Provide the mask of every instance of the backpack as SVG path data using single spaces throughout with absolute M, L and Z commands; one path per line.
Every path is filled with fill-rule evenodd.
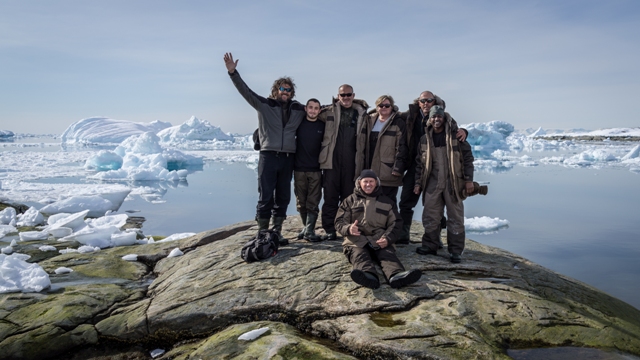
M 254 150 L 259 151 L 260 149 L 259 130 L 260 129 L 256 129 L 253 134 L 252 139 L 254 143 Z
M 268 258 L 276 255 L 279 247 L 279 238 L 276 230 L 266 229 L 261 230 L 250 240 L 242 247 L 241 254 L 242 259 L 249 263 L 252 262 Z

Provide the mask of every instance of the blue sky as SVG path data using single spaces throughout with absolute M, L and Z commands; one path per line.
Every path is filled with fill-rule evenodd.
M 448 110 L 459 123 L 499 120 L 510 122 L 517 128 L 581 128 L 638 127 L 640 110 L 640 1 L 412 1 L 304 1 L 300 0 L 215 2 L 211 1 L 28 1 L 0 0 L 0 130 L 19 132 L 60 134 L 71 124 L 85 117 L 103 116 L 140 122 L 159 120 L 179 125 L 193 115 L 231 132 L 249 133 L 258 125 L 255 111 L 240 97 L 229 79 L 221 57 L 230 50 L 239 61 L 238 69 L 252 90 L 266 96 L 274 79 L 286 75 L 295 78 L 298 100 L 303 102 L 313 96 L 328 104 L 342 82 L 354 85 L 356 96 L 372 103 L 379 95 L 391 94 L 402 110 L 424 90 L 431 90 L 446 100 Z

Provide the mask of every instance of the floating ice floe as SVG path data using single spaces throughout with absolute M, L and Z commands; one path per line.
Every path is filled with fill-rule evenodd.
M 203 157 L 190 155 L 174 149 L 165 149 L 161 146 L 159 137 L 150 131 L 136 136 L 132 136 L 126 139 L 113 151 L 103 150 L 86 160 L 85 169 L 100 171 L 89 177 L 104 180 L 122 179 L 137 180 L 176 181 L 187 176 L 188 172 L 187 168 L 195 166 L 201 167 L 203 163 Z
M 15 135 L 12 131 L 6 130 L 0 130 L 0 139 L 9 139 L 14 137 Z
M 510 222 L 507 220 L 496 218 L 492 218 L 485 216 L 480 217 L 465 218 L 464 223 L 465 227 L 465 231 L 478 234 L 484 234 L 493 233 L 503 228 L 507 228 Z
M 50 214 L 78 212 L 85 210 L 89 210 L 86 216 L 97 217 L 104 215 L 108 211 L 117 211 L 130 191 L 129 189 L 123 191 L 112 193 L 107 193 L 98 195 L 82 196 L 73 196 L 69 198 L 49 204 L 40 209 L 40 212 L 46 214 Z
M 0 293 L 19 292 L 39 292 L 51 286 L 49 276 L 39 264 L 26 262 L 29 257 L 29 255 L 15 253 L 10 255 L 0 254 Z
M 39 249 L 40 250 L 44 252 L 50 251 L 54 251 L 58 250 L 53 246 L 49 245 L 42 245 L 44 246 L 40 246 Z

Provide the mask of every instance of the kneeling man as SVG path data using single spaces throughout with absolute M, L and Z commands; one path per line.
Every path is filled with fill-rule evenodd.
M 353 267 L 351 274 L 353 281 L 363 286 L 376 290 L 380 285 L 375 265 L 379 264 L 390 286 L 396 288 L 411 284 L 419 280 L 422 274 L 418 269 L 406 271 L 395 253 L 395 249 L 393 245 L 402 231 L 402 227 L 399 215 L 394 208 L 393 201 L 383 194 L 380 185 L 380 181 L 373 170 L 365 169 L 357 179 L 354 193 L 346 198 L 340 205 L 336 216 L 335 223 L 336 230 L 344 237 L 343 246 L 343 252 Z

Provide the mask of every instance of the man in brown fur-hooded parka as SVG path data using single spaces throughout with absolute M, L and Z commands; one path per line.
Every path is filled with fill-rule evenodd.
M 360 130 L 367 115 L 368 104 L 363 100 L 355 99 L 355 94 L 351 85 L 345 84 L 339 87 L 338 98 L 333 99 L 332 105 L 323 108 L 318 118 L 325 123 L 325 130 L 319 157 L 320 167 L 323 171 L 323 193 L 324 201 L 321 212 L 322 226 L 326 233 L 323 240 L 336 240 L 337 236 L 334 221 L 340 203 L 353 193 L 354 181 L 357 177 L 356 168 L 356 135 Z

